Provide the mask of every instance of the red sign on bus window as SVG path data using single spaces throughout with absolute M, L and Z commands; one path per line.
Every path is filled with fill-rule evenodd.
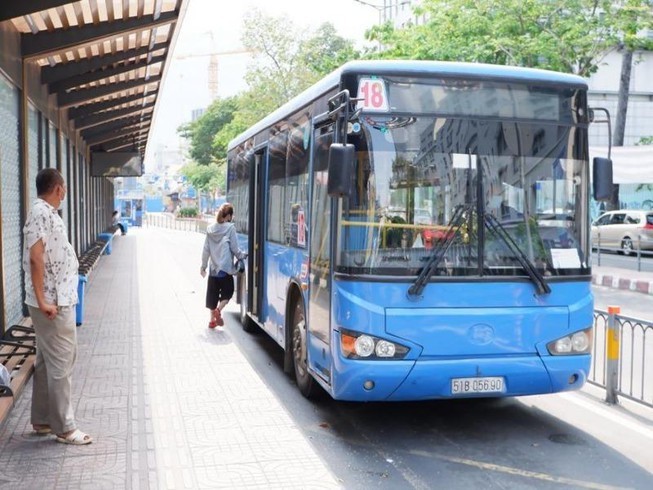
M 387 98 L 387 93 L 385 84 L 382 79 L 372 78 L 361 78 L 359 82 L 357 98 L 358 99 L 357 107 L 367 111 L 372 111 L 387 112 L 389 109 Z
M 297 223 L 298 229 L 297 242 L 298 246 L 306 246 L 306 230 L 305 215 L 303 210 L 298 211 Z

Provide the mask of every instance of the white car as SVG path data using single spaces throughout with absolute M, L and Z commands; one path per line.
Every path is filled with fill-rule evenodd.
M 653 250 L 653 211 L 637 210 L 617 210 L 604 213 L 591 225 L 591 236 L 593 248 L 621 250 L 627 256 L 639 247 L 643 250 Z

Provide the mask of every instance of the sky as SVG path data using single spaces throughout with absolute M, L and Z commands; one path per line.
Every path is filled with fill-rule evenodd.
M 241 48 L 241 30 L 244 15 L 254 9 L 276 17 L 285 15 L 300 28 L 314 29 L 324 22 L 331 22 L 340 35 L 355 42 L 359 46 L 364 45 L 364 32 L 378 22 L 379 12 L 374 7 L 363 5 L 353 0 L 330 0 L 326 5 L 314 0 L 243 0 L 227 1 L 205 0 L 188 0 L 188 5 L 174 50 L 169 57 L 163 84 L 158 97 L 157 106 L 145 158 L 146 169 L 152 165 L 156 150 L 173 151 L 179 148 L 180 140 L 176 130 L 181 124 L 190 121 L 193 110 L 209 106 L 208 71 L 209 57 L 200 55 L 215 52 L 235 51 Z M 218 57 L 218 96 L 224 97 L 233 95 L 246 88 L 243 79 L 249 59 L 247 54 L 223 55 Z M 376 0 L 377 4 L 382 4 L 382 0 Z

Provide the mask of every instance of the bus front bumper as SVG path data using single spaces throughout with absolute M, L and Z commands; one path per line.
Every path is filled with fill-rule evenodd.
M 550 393 L 579 389 L 586 381 L 591 359 L 589 355 L 571 356 L 544 356 L 532 355 L 488 358 L 399 360 L 393 361 L 369 361 L 338 359 L 332 387 L 332 395 L 335 399 L 354 401 L 400 401 L 476 397 L 504 397 Z M 503 388 L 502 392 L 452 394 L 452 380 L 461 378 L 503 378 Z

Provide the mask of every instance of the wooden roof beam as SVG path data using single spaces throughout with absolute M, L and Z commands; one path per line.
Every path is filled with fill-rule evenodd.
M 0 22 L 53 8 L 59 7 L 71 3 L 71 0 L 34 0 L 30 1 L 22 0 L 7 0 L 0 3 Z
M 49 84 L 87 73 L 107 67 L 113 67 L 116 63 L 123 62 L 140 57 L 159 50 L 169 48 L 169 41 L 155 44 L 151 50 L 147 47 L 122 51 L 109 55 L 87 58 L 77 61 L 64 63 L 60 63 L 54 66 L 44 66 L 41 70 L 41 80 L 43 84 Z
M 148 114 L 143 117 L 133 117 L 123 118 L 90 128 L 81 131 L 80 134 L 84 139 L 89 139 L 95 136 L 119 129 L 122 129 L 131 127 L 151 121 L 152 117 L 152 114 Z
M 86 117 L 96 114 L 102 111 L 109 110 L 118 106 L 134 102 L 143 101 L 150 97 L 155 97 L 158 92 L 158 88 L 157 90 L 149 91 L 147 94 L 143 93 L 128 95 L 99 102 L 92 103 L 70 108 L 68 112 L 68 118 L 71 119 Z
M 149 131 L 149 122 L 147 125 L 141 128 L 137 129 L 134 127 L 129 127 L 124 129 L 120 131 L 111 131 L 104 133 L 96 135 L 85 140 L 88 146 L 92 146 L 114 140 L 119 139 L 123 137 L 130 136 L 136 136 L 145 131 Z
M 141 104 L 130 106 L 126 108 L 103 112 L 84 117 L 76 118 L 74 122 L 76 129 L 84 129 L 92 127 L 121 118 L 123 117 L 142 112 L 147 111 L 154 108 L 155 102 L 151 102 L 146 104 Z
M 111 39 L 117 37 L 124 36 L 136 32 L 151 29 L 176 22 L 178 15 L 178 11 L 164 12 L 155 20 L 153 15 L 137 18 L 131 18 L 102 22 L 98 24 L 87 24 L 79 27 L 40 32 L 35 34 L 25 33 L 21 34 L 21 42 L 22 54 L 24 58 L 40 58 L 77 47 Z
M 73 91 L 68 93 L 59 93 L 57 99 L 58 103 L 61 108 L 76 106 L 92 100 L 108 96 L 114 94 L 127 91 L 135 88 L 161 82 L 162 77 L 159 75 L 148 79 L 142 78 L 125 82 L 115 83 Z
M 157 63 L 161 63 L 165 61 L 166 55 L 156 57 L 152 58 L 150 62 L 145 61 L 127 65 L 123 65 L 116 67 L 99 70 L 73 77 L 50 84 L 48 88 L 50 94 L 57 93 L 64 93 L 69 89 L 94 82 L 150 66 Z

